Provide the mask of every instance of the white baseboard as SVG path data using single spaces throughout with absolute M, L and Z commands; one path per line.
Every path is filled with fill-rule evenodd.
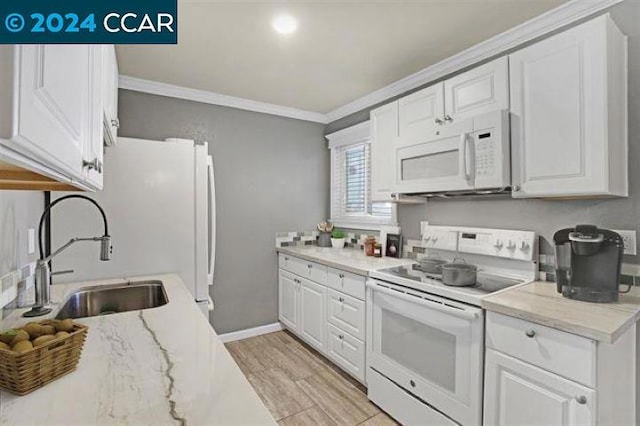
M 260 335 L 279 331 L 283 330 L 283 325 L 279 322 L 269 324 L 248 329 L 222 334 L 218 337 L 225 343 L 241 340 Z

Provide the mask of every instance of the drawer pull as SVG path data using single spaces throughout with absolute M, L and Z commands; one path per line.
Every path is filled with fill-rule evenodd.
M 586 396 L 582 395 L 580 395 L 575 397 L 577 403 L 583 405 L 587 403 L 587 399 Z
M 343 340 L 344 338 L 344 336 L 342 335 L 340 335 L 338 336 L 340 340 Z
M 415 388 L 416 386 L 416 384 L 414 380 L 410 380 L 410 382 L 409 382 L 411 387 Z
M 525 333 L 527 337 L 532 338 L 534 338 L 536 334 L 537 333 L 533 330 L 527 330 Z
M 344 302 L 344 298 L 340 297 L 339 300 L 339 302 Z
M 344 274 L 339 274 L 339 278 L 342 279 L 346 278 L 345 277 Z
M 287 261 L 290 259 L 287 257 L 285 257 L 284 260 Z

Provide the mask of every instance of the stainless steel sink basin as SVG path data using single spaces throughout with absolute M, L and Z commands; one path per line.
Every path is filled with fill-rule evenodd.
M 71 294 L 56 317 L 58 319 L 91 317 L 112 314 L 129 311 L 147 309 L 161 306 L 168 303 L 168 298 L 161 281 L 139 281 L 119 284 L 87 287 L 81 289 Z

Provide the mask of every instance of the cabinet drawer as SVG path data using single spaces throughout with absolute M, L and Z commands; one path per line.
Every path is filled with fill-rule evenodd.
M 327 267 L 323 265 L 314 262 L 308 261 L 288 255 L 280 254 L 279 259 L 279 266 L 283 269 L 320 284 L 327 285 Z
M 596 346 L 594 341 L 548 327 L 492 312 L 487 312 L 486 345 L 491 348 L 537 366 L 543 369 L 557 374 L 591 387 L 595 387 L 595 364 Z
M 365 277 L 339 270 L 338 269 L 328 268 L 327 285 L 336 290 L 354 297 L 361 300 L 365 300 Z
M 327 323 L 327 355 L 337 364 L 346 371 L 362 382 L 364 382 L 365 376 L 365 346 L 363 342 L 353 337 L 334 326 Z
M 391 381 L 381 375 L 376 371 L 369 369 L 367 376 L 368 394 L 368 398 L 399 422 L 406 425 L 452 426 L 459 425 L 435 410 L 425 403 L 411 395 Z
M 335 326 L 347 332 L 353 336 L 361 340 L 365 340 L 365 302 L 331 289 L 328 289 L 328 312 L 327 317 L 329 322 Z

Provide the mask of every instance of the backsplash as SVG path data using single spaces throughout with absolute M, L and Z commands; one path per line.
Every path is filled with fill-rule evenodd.
M 275 243 L 276 247 L 304 246 L 317 245 L 317 240 L 319 236 L 319 231 L 303 231 L 301 232 L 294 231 L 290 232 L 280 232 L 276 233 Z
M 317 231 L 302 231 L 280 232 L 276 233 L 276 247 L 304 246 L 317 245 L 317 240 L 321 232 Z M 373 231 L 369 231 L 366 233 L 354 230 L 342 229 L 346 234 L 346 238 L 345 247 L 363 249 L 365 239 L 370 236 L 378 237 L 380 232 Z
M 540 254 L 538 266 L 539 274 L 539 280 L 543 281 L 554 282 L 556 281 L 555 267 L 555 256 L 551 254 Z M 426 250 L 421 241 L 416 239 L 406 239 L 403 248 L 404 257 L 411 259 L 418 260 L 426 256 Z M 627 284 L 640 285 L 640 276 L 637 276 L 622 274 L 620 280 L 621 283 L 627 285 Z
M 44 207 L 44 197 L 42 192 L 32 191 L 16 191 L 0 190 L 0 277 L 7 277 L 11 272 L 19 270 L 30 263 L 36 260 L 36 253 L 28 254 L 28 229 L 37 229 L 38 221 Z M 26 281 L 22 281 L 18 286 L 18 297 L 0 311 L 0 329 L 2 329 L 2 318 L 7 316 L 9 312 L 17 306 L 18 300 L 26 304 L 25 297 L 27 291 Z

